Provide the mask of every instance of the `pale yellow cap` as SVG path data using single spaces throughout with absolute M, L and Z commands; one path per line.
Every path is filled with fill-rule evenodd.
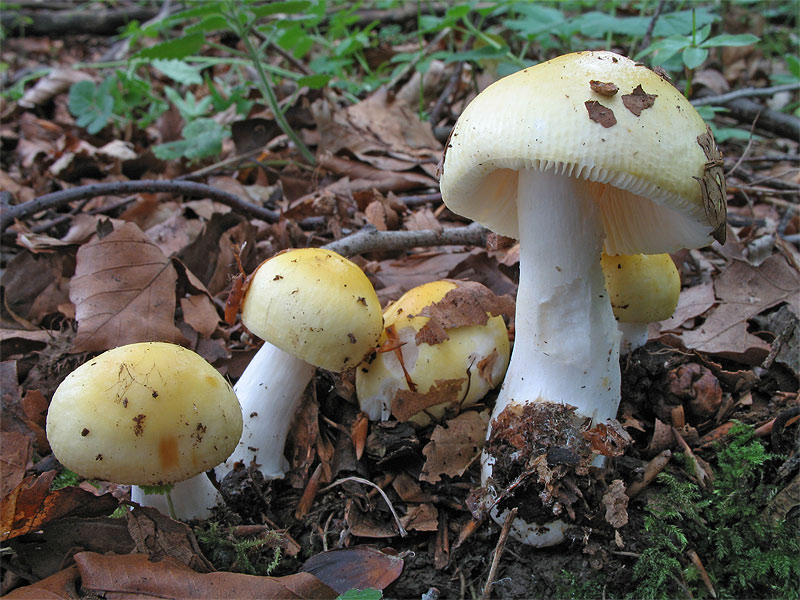
M 241 309 L 243 323 L 250 331 L 284 351 L 311 364 L 333 372 L 339 372 L 359 364 L 366 355 L 376 347 L 382 328 L 382 317 L 379 299 L 369 279 L 357 265 L 332 251 L 319 248 L 305 248 L 283 252 L 263 262 L 252 276 Z
M 524 169 L 553 172 L 598 183 L 591 192 L 601 210 L 606 232 L 605 249 L 609 254 L 662 253 L 686 247 L 700 247 L 725 237 L 725 187 L 720 154 L 706 125 L 692 105 L 670 82 L 645 66 L 620 55 L 604 51 L 588 51 L 564 55 L 523 70 L 495 82 L 476 97 L 459 117 L 445 150 L 440 177 L 442 197 L 449 209 L 483 224 L 495 232 L 518 239 L 517 218 L 517 172 Z
M 83 364 L 66 377 L 54 393 L 47 415 L 47 437 L 54 454 L 63 465 L 82 476 L 124 484 L 153 485 L 178 482 L 192 477 L 224 461 L 235 449 L 242 433 L 242 417 L 240 405 L 231 387 L 215 368 L 194 352 L 173 344 L 157 342 L 129 344 L 107 351 Z
M 410 420 L 422 425 L 430 421 L 428 414 L 440 419 L 448 406 L 466 407 L 475 404 L 503 379 L 509 360 L 510 348 L 506 326 L 502 316 L 489 316 L 485 324 L 468 325 L 446 329 L 447 339 L 434 344 L 418 339 L 418 335 L 431 318 L 421 315 L 426 308 L 442 300 L 448 292 L 457 288 L 462 282 L 450 280 L 440 280 L 414 287 L 386 308 L 384 315 L 385 328 L 393 327 L 398 339 L 405 344 L 401 348 L 404 365 L 419 394 L 428 393 L 437 381 L 462 379 L 463 383 L 443 403 L 429 407 L 426 413 L 415 414 Z M 374 420 L 387 417 L 393 397 L 398 390 L 410 390 L 395 352 L 390 351 L 378 354 L 371 362 L 361 365 L 356 371 L 356 390 L 362 409 Z M 381 344 L 388 340 L 385 330 L 380 339 Z
M 674 312 L 678 302 L 681 286 L 679 273 L 669 254 L 647 255 L 609 255 L 603 254 L 601 260 L 607 290 L 614 315 L 618 321 L 626 323 L 647 323 L 660 321 L 670 318 Z

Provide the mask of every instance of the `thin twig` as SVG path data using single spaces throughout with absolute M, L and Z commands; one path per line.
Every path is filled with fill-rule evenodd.
M 488 232 L 484 227 L 477 223 L 473 223 L 467 226 L 445 229 L 441 231 L 429 230 L 407 231 L 380 231 L 370 225 L 366 226 L 354 234 L 340 239 L 323 246 L 346 257 L 380 250 L 401 250 L 421 246 L 451 245 L 484 246 Z
M 666 3 L 666 0 L 660 0 L 649 23 L 646 31 L 640 42 L 643 48 L 647 48 L 649 46 L 653 31 L 657 21 L 661 14 Z M 633 57 L 637 48 L 637 41 L 634 40 L 627 55 Z
M 438 121 L 444 108 L 446 103 L 455 90 L 461 77 L 464 65 L 464 61 L 459 61 L 454 65 L 454 70 L 444 89 L 440 95 L 430 114 L 429 121 L 434 127 Z M 472 49 L 475 37 L 471 35 L 464 44 L 462 51 L 468 51 Z
M 794 91 L 800 89 L 800 83 L 790 83 L 776 86 L 761 88 L 745 88 L 714 96 L 707 96 L 691 100 L 692 106 L 699 106 L 713 104 L 723 105 L 733 100 L 744 98 L 760 96 L 771 96 L 777 93 L 785 91 Z
M 78 200 L 100 196 L 121 196 L 138 193 L 171 193 L 194 197 L 208 198 L 231 207 L 236 212 L 272 223 L 277 222 L 280 213 L 246 201 L 233 194 L 212 186 L 190 181 L 160 180 L 141 180 L 137 181 L 110 182 L 87 185 L 51 193 L 17 205 L 5 207 L 0 218 L 0 231 L 4 231 L 15 220 L 24 220 L 41 211 L 57 208 Z
M 374 483 L 363 478 L 353 476 L 349 476 L 338 480 L 319 490 L 319 493 L 323 493 L 339 485 L 348 481 L 353 481 L 374 487 L 382 496 L 389 508 L 396 521 L 400 535 L 403 537 L 407 536 L 407 532 L 401 523 L 399 518 L 391 502 L 385 492 L 378 486 Z
M 518 507 L 513 507 L 507 516 L 502 528 L 494 553 L 491 566 L 483 592 L 481 596 L 481 600 L 489 600 L 491 596 L 491 587 L 494 581 L 506 541 L 510 531 L 511 526 L 517 515 Z

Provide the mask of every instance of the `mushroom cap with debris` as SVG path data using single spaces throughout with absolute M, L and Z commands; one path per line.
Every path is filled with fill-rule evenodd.
M 252 275 L 242 306 L 242 321 L 249 330 L 285 352 L 315 366 L 334 372 L 339 372 L 358 365 L 366 355 L 374 349 L 382 329 L 381 307 L 371 282 L 357 265 L 336 253 L 322 248 L 304 248 L 286 251 L 264 261 Z
M 709 129 L 687 99 L 665 78 L 642 64 L 608 51 L 587 51 L 564 55 L 507 76 L 485 89 L 467 106 L 455 125 L 445 151 L 440 174 L 442 197 L 450 210 L 481 223 L 499 234 L 519 239 L 517 212 L 517 179 L 519 170 L 538 170 L 596 182 L 591 192 L 601 211 L 606 234 L 604 251 L 608 254 L 655 254 L 708 245 L 712 239 L 725 240 L 726 202 L 721 156 Z
M 197 354 L 178 345 L 160 342 L 146 342 L 126 345 L 107 351 L 88 361 L 69 374 L 54 393 L 47 415 L 47 437 L 54 454 L 63 465 L 80 475 L 122 484 L 157 485 L 182 481 L 213 467 L 226 459 L 235 448 L 242 431 L 242 417 L 240 405 L 230 385 L 214 367 Z

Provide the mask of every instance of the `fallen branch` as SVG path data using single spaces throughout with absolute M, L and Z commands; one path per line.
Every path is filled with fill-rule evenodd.
M 352 235 L 340 239 L 325 245 L 324 248 L 331 250 L 347 257 L 374 251 L 401 250 L 421 246 L 451 245 L 484 246 L 488 232 L 484 227 L 477 223 L 473 223 L 467 226 L 445 229 L 441 231 L 429 230 L 403 231 L 379 231 L 374 226 L 368 225 Z
M 671 458 L 672 454 L 668 448 L 655 457 L 646 465 L 643 480 L 631 483 L 628 487 L 627 492 L 627 496 L 632 499 L 647 487 L 666 466 Z
M 494 553 L 493 558 L 487 580 L 481 596 L 481 600 L 489 600 L 491 597 L 491 587 L 495 579 L 498 567 L 511 526 L 515 519 L 517 514 L 518 508 L 514 507 L 506 518 L 501 531 Z
M 691 100 L 692 106 L 700 106 L 714 104 L 719 105 L 723 105 L 737 99 L 762 96 L 770 96 L 785 91 L 794 91 L 800 89 L 800 83 L 792 83 L 777 86 L 761 88 L 745 88 L 717 95 L 698 98 Z
M 51 193 L 18 205 L 5 207 L 0 218 L 0 231 L 3 231 L 16 220 L 24 220 L 41 211 L 58 208 L 74 201 L 106 195 L 116 196 L 139 193 L 171 193 L 194 197 L 207 198 L 231 207 L 235 212 L 271 223 L 277 222 L 280 213 L 246 201 L 233 194 L 205 184 L 187 181 L 163 180 L 141 180 L 92 184 Z

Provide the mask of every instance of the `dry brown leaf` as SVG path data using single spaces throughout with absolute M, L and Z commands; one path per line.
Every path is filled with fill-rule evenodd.
M 5 540 L 37 530 L 46 523 L 65 516 L 86 515 L 107 515 L 119 505 L 117 501 L 110 493 L 98 496 L 76 487 L 70 487 L 50 492 L 50 486 L 57 471 L 49 471 L 37 476 L 28 476 L 5 497 L 0 502 L 0 540 Z
M 342 594 L 351 589 L 364 589 L 369 588 L 384 589 L 399 577 L 402 572 L 404 563 L 402 558 L 368 545 L 361 545 L 322 552 L 312 557 L 302 565 L 302 571 L 310 573 L 335 590 L 337 594 Z
M 748 319 L 784 301 L 797 303 L 800 290 L 800 275 L 789 265 L 784 257 L 776 254 L 770 257 L 756 268 L 743 261 L 733 261 L 715 282 L 715 290 L 719 305 L 710 312 L 702 325 L 694 330 L 684 332 L 681 337 L 682 343 L 688 348 L 719 356 L 747 364 L 759 365 L 769 353 L 770 344 L 749 332 L 747 323 Z
M 404 228 L 409 231 L 418 230 L 426 230 L 441 231 L 443 227 L 429 207 L 424 207 L 414 211 L 405 217 L 404 222 Z
M 72 600 L 79 597 L 77 590 L 80 574 L 77 566 L 74 565 L 31 585 L 18 588 L 3 596 L 3 598 L 18 600 L 53 600 L 57 599 Z
M 24 479 L 27 468 L 32 456 L 32 438 L 18 432 L 4 432 L 0 438 L 0 471 L 2 475 L 0 479 L 0 499 L 4 498 L 16 488 Z
M 135 552 L 149 556 L 152 560 L 160 560 L 165 557 L 170 557 L 198 572 L 210 572 L 214 570 L 210 563 L 200 552 L 192 530 L 185 524 L 167 517 L 154 508 L 137 506 L 125 515 L 128 532 L 135 545 Z
M 176 272 L 168 258 L 134 224 L 126 224 L 104 237 L 94 239 L 80 248 L 77 255 L 76 271 L 70 286 L 70 298 L 75 305 L 78 330 L 73 346 L 72 352 L 100 351 L 125 344 L 144 341 L 179 341 L 183 338 L 174 323 Z
M 440 480 L 442 475 L 453 477 L 461 476 L 483 447 L 488 421 L 488 414 L 471 411 L 462 414 L 446 423 L 446 428 L 440 425 L 436 427 L 431 436 L 431 440 L 423 449 L 426 460 L 419 478 L 423 481 L 434 483 Z
M 146 555 L 134 554 L 118 556 L 86 552 L 75 554 L 75 561 L 80 571 L 81 585 L 84 591 L 88 590 L 106 595 L 119 594 L 125 597 L 139 597 L 185 599 L 194 598 L 278 599 L 282 600 L 319 599 L 336 599 L 336 592 L 309 573 L 300 573 L 283 577 L 263 577 L 227 572 L 197 573 L 171 556 L 157 562 L 151 562 Z
M 209 296 L 205 294 L 197 294 L 181 297 L 180 303 L 183 314 L 183 320 L 204 337 L 211 337 L 216 330 L 219 324 L 220 318 L 216 308 Z
M 400 519 L 403 526 L 406 530 L 425 531 L 438 531 L 438 513 L 435 507 L 431 504 L 422 504 L 416 505 L 412 504 L 407 506 L 407 513 Z
M 394 522 L 384 519 L 363 511 L 361 511 L 350 498 L 345 508 L 345 520 L 351 534 L 358 537 L 375 538 L 387 538 L 396 536 L 398 533 L 393 526 Z
M 712 282 L 708 282 L 685 289 L 681 291 L 676 309 L 672 316 L 659 324 L 660 332 L 664 332 L 678 330 L 682 324 L 688 320 L 701 315 L 713 307 L 716 302 L 716 298 L 714 292 L 714 287 Z
M 620 528 L 628 523 L 628 518 L 627 507 L 629 498 L 626 493 L 624 481 L 615 478 L 611 483 L 602 500 L 606 508 L 605 519 L 613 528 Z
M 458 403 L 462 395 L 462 387 L 467 378 L 456 378 L 458 379 L 438 380 L 424 393 L 401 389 L 397 391 L 391 401 L 391 412 L 399 422 L 403 422 L 430 407 L 445 403 L 454 405 Z
M 486 287 L 479 283 L 471 281 L 462 281 L 452 280 L 457 287 L 447 292 L 443 298 L 437 302 L 426 306 L 418 315 L 429 317 L 428 322 L 420 329 L 415 338 L 418 345 L 422 343 L 433 344 L 440 343 L 448 338 L 446 329 L 476 325 L 483 325 L 487 323 L 489 316 L 503 315 L 513 317 L 515 309 L 514 300 L 509 296 L 498 296 Z

